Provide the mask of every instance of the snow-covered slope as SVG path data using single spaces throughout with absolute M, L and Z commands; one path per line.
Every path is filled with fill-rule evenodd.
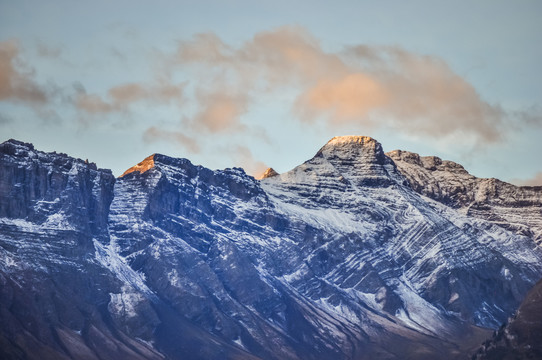
M 12 141 L 2 144 L 0 191 L 0 255 L 5 259 L 0 280 L 19 290 L 3 291 L 1 320 L 10 318 L 9 326 L 3 326 L 0 340 L 13 355 L 20 351 L 31 355 L 26 338 L 15 336 L 22 331 L 55 354 L 70 357 L 78 349 L 99 358 L 118 358 L 119 354 L 105 351 L 95 344 L 114 342 L 120 350 L 132 352 L 132 357 L 306 359 L 342 359 L 457 358 L 469 353 L 488 333 L 479 327 L 496 328 L 513 312 L 529 289 L 542 275 L 542 250 L 533 241 L 541 215 L 528 209 L 533 221 L 523 224 L 525 232 L 470 213 L 415 185 L 403 162 L 383 153 L 380 143 L 368 137 L 350 136 L 331 139 L 312 159 L 286 173 L 255 180 L 241 169 L 211 170 L 159 154 L 152 155 L 114 181 L 109 172 L 92 168 L 71 182 L 73 163 L 85 169 L 91 165 L 61 155 L 36 152 L 30 145 Z M 50 200 L 51 182 L 45 181 L 45 190 L 34 196 L 22 195 L 15 206 L 11 200 L 11 193 L 30 194 L 36 186 L 28 172 L 46 173 L 45 178 L 65 178 L 57 191 L 61 200 L 75 189 L 84 199 L 72 200 L 50 212 L 39 203 Z M 24 312 L 7 305 L 26 298 L 37 275 L 56 284 L 52 291 L 46 286 L 28 294 L 40 294 L 42 299 L 31 306 L 37 317 L 48 314 L 38 323 L 53 332 L 50 338 L 24 321 Z M 73 304 L 76 321 L 60 314 L 67 305 L 52 293 L 65 297 L 79 291 L 85 294 Z M 60 257 L 61 249 L 69 249 L 70 241 L 86 244 Z M 431 171 L 423 178 L 428 188 L 435 186 Z M 63 243 L 56 240 L 60 231 L 68 231 Z M 76 264 L 83 275 L 75 276 L 70 264 Z M 55 223 L 57 233 L 49 234 L 47 224 Z M 515 210 L 531 206 L 518 202 Z M 532 197 L 540 196 L 540 191 L 534 188 Z M 33 265 L 44 263 L 44 270 Z
M 459 164 L 432 156 L 421 157 L 417 154 L 405 151 L 397 150 L 386 153 L 395 163 L 400 171 L 409 181 L 411 188 L 422 194 L 445 204 L 469 216 L 487 220 L 519 234 L 529 236 L 538 243 L 542 243 L 542 186 L 524 186 L 520 187 L 495 179 L 486 179 L 478 178 L 470 174 Z
M 481 326 L 497 326 L 503 319 L 504 307 L 515 306 L 522 296 L 506 284 L 511 276 L 536 279 L 540 266 L 540 253 L 528 237 L 517 236 L 487 222 L 471 218 L 429 199 L 419 196 L 408 186 L 392 161 L 384 155 L 380 146 L 375 140 L 365 137 L 342 137 L 333 139 L 321 149 L 314 158 L 280 177 L 264 180 L 262 186 L 284 213 L 296 214 L 306 222 L 329 233 L 346 233 L 351 238 L 360 238 L 360 242 L 355 242 L 358 248 L 346 253 L 357 255 L 350 268 L 342 269 L 339 274 L 347 273 L 359 280 L 367 273 L 367 269 L 359 269 L 359 276 L 355 274 L 356 267 L 364 263 L 370 264 L 385 282 L 388 278 L 400 289 L 393 294 L 409 289 L 432 304 L 458 314 Z M 527 263 L 527 273 L 511 275 L 510 270 Z M 340 267 L 348 266 L 339 251 L 333 261 Z M 332 240 L 323 244 L 327 254 L 336 247 Z M 406 311 L 397 304 L 392 313 Z M 488 297 L 500 297 L 487 303 Z M 332 205 L 322 209 L 321 203 Z M 334 274 L 337 270 L 332 268 L 329 274 Z M 474 285 L 476 293 L 471 293 Z

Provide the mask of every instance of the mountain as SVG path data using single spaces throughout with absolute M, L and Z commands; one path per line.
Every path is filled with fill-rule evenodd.
M 258 177 L 255 179 L 260 180 L 267 178 L 280 175 L 272 168 L 269 168 Z
M 541 188 L 522 188 L 494 181 L 496 191 L 482 198 L 479 193 L 492 187 L 447 165 L 425 166 L 424 159 L 401 152 L 384 153 L 378 141 L 368 137 L 352 136 L 333 138 L 308 161 L 286 173 L 255 180 L 238 168 L 213 171 L 184 160 L 154 153 L 115 180 L 110 171 L 66 155 L 36 151 L 31 144 L 10 140 L 0 146 L 0 358 L 113 359 L 404 359 L 465 358 L 515 311 L 529 290 L 542 276 L 542 250 L 536 243 L 539 239 Z M 463 175 L 471 180 L 461 191 L 453 191 Z
M 542 201 L 542 186 L 528 186 L 518 187 L 496 179 L 480 179 L 470 174 L 459 164 L 432 156 L 420 157 L 418 154 L 397 150 L 386 154 L 394 161 L 401 173 L 407 177 L 412 188 L 419 193 L 449 206 L 469 216 L 486 220 L 510 230 L 518 234 L 532 237 L 539 245 L 542 241 L 542 219 L 541 215 Z
M 529 292 L 517 311 L 509 320 L 508 322 L 496 331 L 491 339 L 485 342 L 479 350 L 472 358 L 473 360 L 508 359 L 542 359 L 542 281 L 539 281 Z

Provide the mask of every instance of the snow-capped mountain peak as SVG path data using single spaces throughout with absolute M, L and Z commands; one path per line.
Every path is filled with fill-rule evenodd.
M 385 155 L 379 142 L 372 138 L 364 136 L 342 136 L 333 138 L 320 149 L 313 158 L 287 172 L 271 178 L 262 180 L 262 186 L 270 188 L 297 189 L 305 189 L 299 193 L 309 198 L 320 199 L 331 196 L 336 197 L 342 197 L 344 193 L 357 192 L 362 187 L 387 187 L 396 183 L 402 184 L 405 180 L 397 171 L 393 162 Z

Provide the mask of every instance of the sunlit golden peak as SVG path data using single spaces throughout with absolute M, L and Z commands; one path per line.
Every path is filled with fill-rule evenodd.
M 155 154 L 149 156 L 139 163 L 125 171 L 125 172 L 120 176 L 123 177 L 135 171 L 140 172 L 138 173 L 143 173 L 154 167 L 154 158 Z

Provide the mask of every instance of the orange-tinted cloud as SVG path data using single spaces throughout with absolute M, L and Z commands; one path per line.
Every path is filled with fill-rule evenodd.
M 248 99 L 244 96 L 239 96 L 231 94 L 226 91 L 206 93 L 202 92 L 197 94 L 197 100 L 201 109 L 195 116 L 192 124 L 195 129 L 204 130 L 214 133 L 223 132 L 230 132 L 242 129 L 240 122 L 240 116 L 246 113 Z
M 257 33 L 252 40 L 245 44 L 243 48 L 238 50 L 236 61 L 240 60 L 244 66 L 248 63 L 258 67 L 270 84 L 276 86 L 281 84 L 285 81 L 304 84 L 326 79 L 335 79 L 347 75 L 350 71 L 347 66 L 337 54 L 324 52 L 317 39 L 300 27 L 283 27 L 273 31 Z
M 244 169 L 246 173 L 253 176 L 257 176 L 263 173 L 268 167 L 265 163 L 262 162 L 255 159 L 250 149 L 244 146 L 236 146 L 233 154 L 235 163 Z
M 108 92 L 109 96 L 113 101 L 114 103 L 123 104 L 127 104 L 138 101 L 142 99 L 147 95 L 147 91 L 143 88 L 142 84 L 132 83 L 122 85 L 111 88 Z
M 167 104 L 175 102 L 181 102 L 183 98 L 183 92 L 184 84 L 177 85 L 165 83 L 160 83 L 152 85 L 145 85 L 137 83 L 129 83 L 117 86 L 110 88 L 105 100 L 102 96 L 94 94 L 87 94 L 83 91 L 76 96 L 75 103 L 76 107 L 90 114 L 95 114 L 106 113 L 125 110 L 133 103 L 145 101 L 157 104 Z
M 451 135 L 467 135 L 479 141 L 488 143 L 499 140 L 502 128 L 510 125 L 513 114 L 508 113 L 498 106 L 484 101 L 471 84 L 457 74 L 443 61 L 436 57 L 414 54 L 398 47 L 391 47 L 359 45 L 332 52 L 325 50 L 316 38 L 300 27 L 283 27 L 276 30 L 258 33 L 252 39 L 237 47 L 226 44 L 215 34 L 198 34 L 190 41 L 179 42 L 178 50 L 175 55 L 175 62 L 185 67 L 189 65 L 198 70 L 198 81 L 210 83 L 220 83 L 220 88 L 229 88 L 233 94 L 241 98 L 248 99 L 274 91 L 297 90 L 297 97 L 293 102 L 293 113 L 301 119 L 307 122 L 325 120 L 329 125 L 345 124 L 383 126 L 408 133 L 439 137 Z M 238 107 L 224 107 L 223 111 L 213 111 L 219 107 L 208 106 L 209 98 L 198 98 L 202 110 L 199 119 L 211 132 L 223 129 L 219 124 L 229 125 L 239 123 L 239 118 L 249 104 L 245 103 Z M 223 121 L 212 121 L 207 119 L 221 117 Z
M 201 34 L 195 35 L 193 40 L 179 42 L 178 50 L 175 56 L 175 62 L 182 64 L 192 64 L 215 70 L 219 69 L 221 74 L 226 72 L 234 76 L 239 84 L 254 86 L 263 80 L 270 85 L 277 86 L 281 84 L 295 82 L 312 82 L 323 77 L 342 77 L 349 72 L 348 68 L 337 54 L 325 53 L 321 48 L 318 40 L 300 27 L 283 27 L 273 31 L 267 31 L 256 34 L 253 39 L 245 43 L 240 48 L 234 48 L 226 44 L 214 34 Z M 206 71 L 201 73 L 214 74 L 213 72 Z
M 389 100 L 389 95 L 385 88 L 375 80 L 364 74 L 358 73 L 352 73 L 337 81 L 327 80 L 320 81 L 314 86 L 310 88 L 298 98 L 296 105 L 299 112 L 303 120 L 310 120 L 322 116 L 326 116 L 332 123 L 342 123 L 356 121 L 367 118 L 368 114 L 375 109 L 384 106 Z
M 112 111 L 118 110 L 115 105 L 105 102 L 100 96 L 93 94 L 89 95 L 84 93 L 78 95 L 76 99 L 76 107 L 88 113 L 94 114 L 111 112 Z
M 175 144 L 180 145 L 190 152 L 193 153 L 198 153 L 200 150 L 199 146 L 194 138 L 187 135 L 183 133 L 176 131 L 170 131 L 166 130 L 153 126 L 146 130 L 143 136 L 143 140 L 147 142 L 167 141 Z
M 359 61 L 368 72 L 378 79 L 388 94 L 388 102 L 378 110 L 391 119 L 389 125 L 414 133 L 418 132 L 436 136 L 443 136 L 458 132 L 474 134 L 482 141 L 491 142 L 500 139 L 499 128 L 507 118 L 507 114 L 498 106 L 485 102 L 476 91 L 473 86 L 452 71 L 444 61 L 436 57 L 413 54 L 397 47 L 377 47 L 360 46 L 349 49 L 349 54 Z
M 180 41 L 176 60 L 184 63 L 199 62 L 204 61 L 210 63 L 226 63 L 232 61 L 231 49 L 225 44 L 222 41 L 218 36 L 212 33 L 201 33 L 194 35 L 193 41 Z
M 533 178 L 527 179 L 515 179 L 511 180 L 512 183 L 521 186 L 542 186 L 542 172 L 539 172 L 532 177 Z
M 17 57 L 19 53 L 19 49 L 15 41 L 5 41 L 0 43 L 0 101 L 21 101 L 36 104 L 46 103 L 48 97 L 47 92 L 34 81 L 32 71 L 25 71 L 20 68 L 21 61 Z

